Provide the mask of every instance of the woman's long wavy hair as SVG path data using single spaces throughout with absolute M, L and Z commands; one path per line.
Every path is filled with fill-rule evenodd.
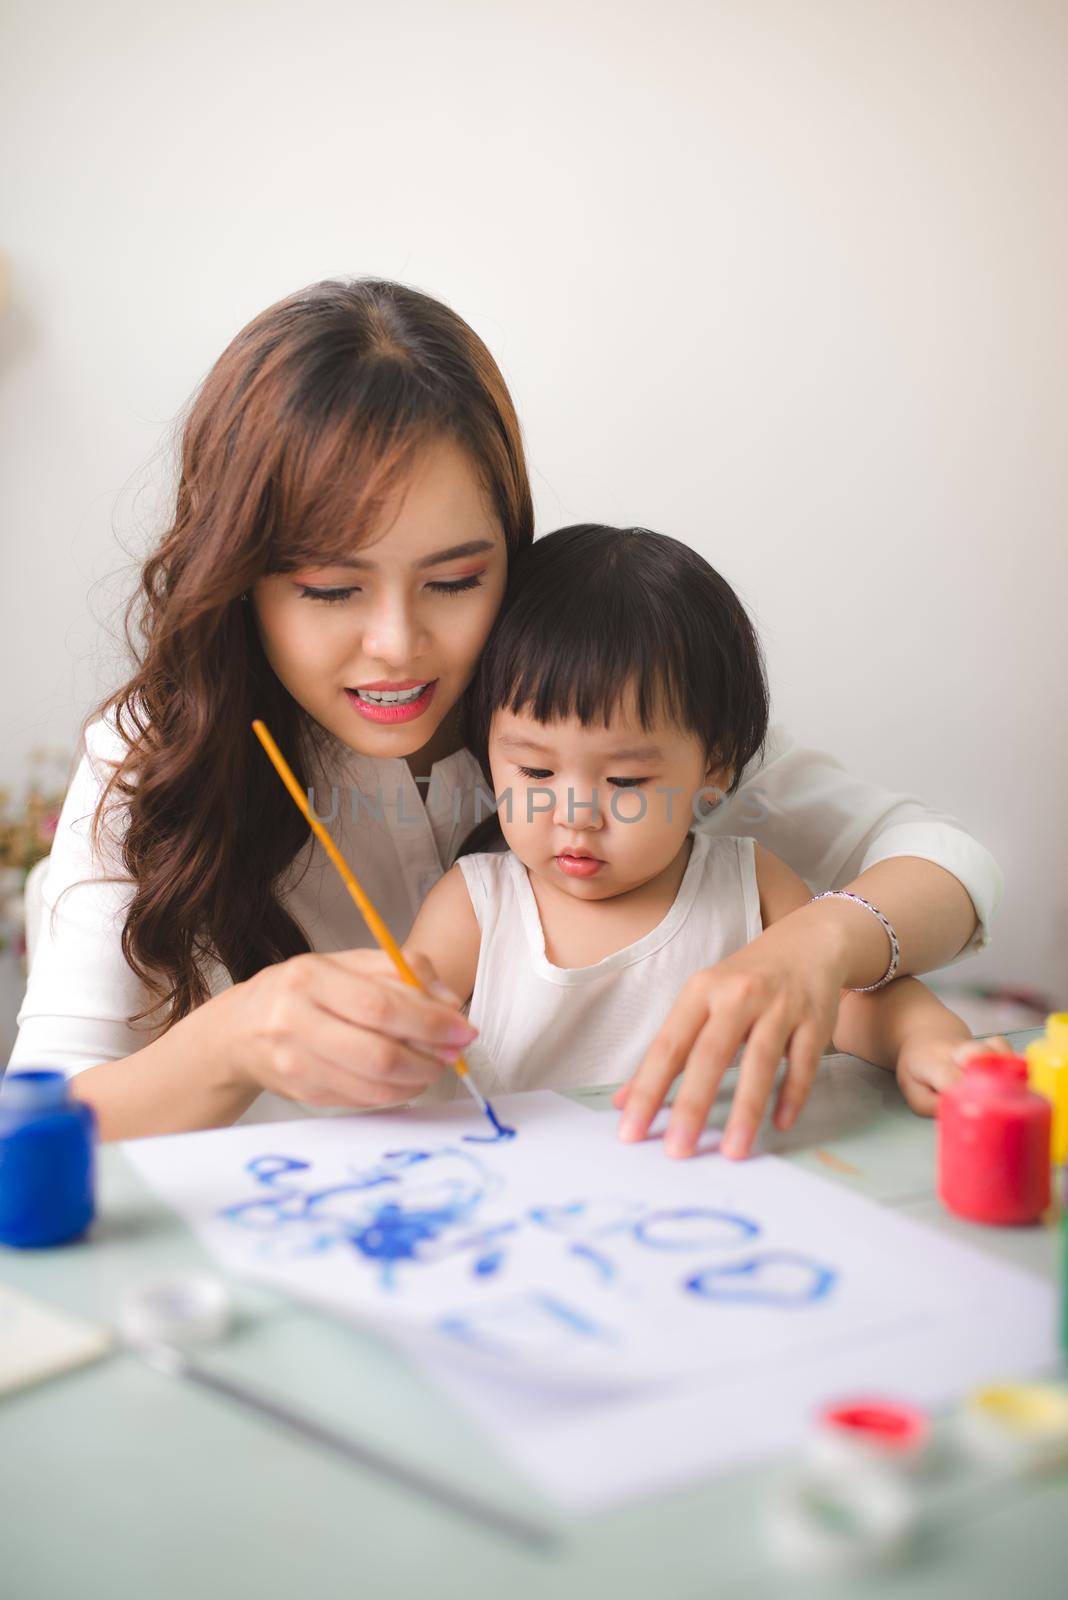
M 467 449 L 502 522 L 510 558 L 533 539 L 532 504 L 518 421 L 504 379 L 485 345 L 459 316 L 437 300 L 393 282 L 364 279 L 322 282 L 290 296 L 253 318 L 225 350 L 193 399 L 184 425 L 174 519 L 145 565 L 125 615 L 125 633 L 137 665 L 133 676 L 85 719 L 112 716 L 126 748 L 93 814 L 93 844 L 114 804 L 126 813 L 121 859 L 134 886 L 121 939 L 125 959 L 158 1000 L 129 1020 L 167 1029 L 210 996 L 207 963 L 221 961 L 235 983 L 310 947 L 305 932 L 280 901 L 279 879 L 308 838 L 306 825 L 272 772 L 249 726 L 255 716 L 265 719 L 305 789 L 323 733 L 276 677 L 264 655 L 251 607 L 239 598 L 259 577 L 346 557 L 363 540 L 427 443 L 445 435 Z

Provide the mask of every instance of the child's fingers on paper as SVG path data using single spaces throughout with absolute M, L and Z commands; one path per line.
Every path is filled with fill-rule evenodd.
M 793 1031 L 786 1049 L 787 1070 L 779 1091 L 773 1117 L 775 1127 L 782 1131 L 791 1129 L 811 1090 L 821 1054 L 821 1046 L 818 1027 L 813 1019 L 802 1023 Z
M 671 1108 L 671 1113 L 664 1137 L 664 1149 L 669 1156 L 684 1159 L 694 1154 L 714 1103 L 723 1077 L 733 1058 L 733 1050 L 724 1049 L 721 1029 L 711 1018 L 695 1041 Z
M 618 1131 L 619 1138 L 625 1142 L 639 1142 L 647 1136 L 650 1125 L 660 1108 L 667 1092 L 678 1073 L 673 1057 L 665 1054 L 666 1046 L 653 1055 L 651 1046 L 646 1058 L 650 1064 L 641 1068 L 629 1088 Z
M 691 978 L 683 987 L 668 1017 L 654 1038 L 637 1070 L 628 1083 L 625 1106 L 619 1129 L 619 1137 L 626 1142 L 638 1141 L 646 1137 L 650 1124 L 663 1102 L 665 1095 L 684 1065 L 694 1042 L 707 1018 L 707 1002 Z
M 761 1124 L 778 1069 L 787 1045 L 789 1026 L 786 1011 L 774 1005 L 760 1017 L 749 1033 L 740 1064 L 738 1080 L 720 1147 L 722 1153 L 732 1159 L 741 1159 L 748 1155 Z
M 732 1008 L 727 1005 L 715 1005 L 691 1048 L 679 1089 L 673 1102 L 671 1119 L 665 1134 L 665 1148 L 672 1156 L 685 1157 L 694 1153 L 725 1073 L 733 1061 L 740 1045 L 747 1044 L 760 1016 L 758 998 L 754 994 Z

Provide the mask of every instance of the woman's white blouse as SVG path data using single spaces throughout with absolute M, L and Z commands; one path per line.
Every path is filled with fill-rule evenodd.
M 63 805 L 44 882 L 40 927 L 10 1067 L 54 1066 L 72 1073 L 99 1062 L 123 1058 L 151 1041 L 159 1032 L 129 1022 L 151 999 L 122 956 L 121 938 L 130 885 L 103 881 L 106 873 L 123 876 L 115 824 L 97 854 L 90 850 L 89 828 L 98 799 L 123 746 L 112 721 L 99 720 L 86 731 L 86 748 Z M 793 867 L 813 891 L 841 886 L 878 861 L 895 856 L 919 856 L 941 865 L 966 886 L 980 923 L 966 953 L 983 946 L 1002 890 L 1001 872 L 992 857 L 953 817 L 853 776 L 828 754 L 800 747 L 777 727 L 770 734 L 763 763 L 748 768 L 738 791 L 697 825 L 704 831 L 750 835 Z M 314 791 L 314 804 L 398 941 L 406 938 L 423 897 L 454 860 L 465 836 L 493 804 L 473 755 L 464 749 L 435 764 L 428 785 L 417 786 L 406 760 L 363 757 L 337 743 Z M 284 877 L 281 893 L 316 952 L 368 946 L 374 942 L 322 847 L 311 837 Z M 229 975 L 217 964 L 208 977 L 213 995 L 230 982 Z

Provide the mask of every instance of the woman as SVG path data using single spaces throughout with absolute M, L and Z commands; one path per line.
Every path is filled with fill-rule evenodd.
M 173 523 L 142 571 L 138 671 L 86 722 L 86 749 L 62 811 L 44 891 L 46 911 L 11 1065 L 59 1065 L 78 1074 L 74 1092 L 96 1107 L 103 1137 L 127 1137 L 296 1114 L 297 1107 L 386 1105 L 422 1092 L 473 1035 L 447 992 L 432 1000 L 401 984 L 363 927 L 249 729 L 253 716 L 264 718 L 399 940 L 406 936 L 422 898 L 456 856 L 483 803 L 478 765 L 463 743 L 462 698 L 504 593 L 509 558 L 533 538 L 531 499 L 515 410 L 494 360 L 470 328 L 441 303 L 396 284 L 369 280 L 315 285 L 258 315 L 225 350 L 194 401 L 186 424 Z M 776 734 L 704 826 L 753 835 L 817 888 L 847 889 L 863 899 L 817 899 L 686 985 L 625 1095 L 626 1134 L 641 1137 L 674 1077 L 683 1074 L 673 1116 L 684 1131 L 703 1123 L 725 1063 L 745 1044 L 728 1130 L 735 1148 L 749 1148 L 780 1057 L 789 1059 L 776 1122 L 793 1122 L 832 1030 L 840 991 L 938 967 L 981 944 L 1001 889 L 997 865 L 952 819 L 850 777 L 831 759 Z M 895 966 L 886 921 L 901 946 Z

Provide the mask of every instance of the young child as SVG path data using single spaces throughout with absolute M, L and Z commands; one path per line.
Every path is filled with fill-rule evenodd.
M 723 959 L 811 898 L 803 881 L 752 838 L 702 831 L 701 819 L 730 796 L 765 739 L 769 705 L 760 646 L 745 610 L 726 582 L 692 548 L 655 532 L 583 524 L 542 538 L 520 556 L 468 697 L 468 742 L 491 779 L 498 812 L 470 836 L 459 859 L 429 893 L 411 930 L 405 952 L 428 955 L 444 981 L 466 1002 L 481 1034 L 466 1059 L 487 1094 L 618 1081 L 635 1071 L 688 976 Z M 952 1052 L 971 1037 L 964 1024 L 915 979 L 904 977 L 873 993 L 842 992 L 834 1046 L 894 1070 L 910 1106 L 927 1114 L 959 1069 Z M 450 1098 L 460 1090 L 450 1073 L 420 1098 Z M 694 1142 L 667 1131 L 668 1152 L 689 1155 Z

